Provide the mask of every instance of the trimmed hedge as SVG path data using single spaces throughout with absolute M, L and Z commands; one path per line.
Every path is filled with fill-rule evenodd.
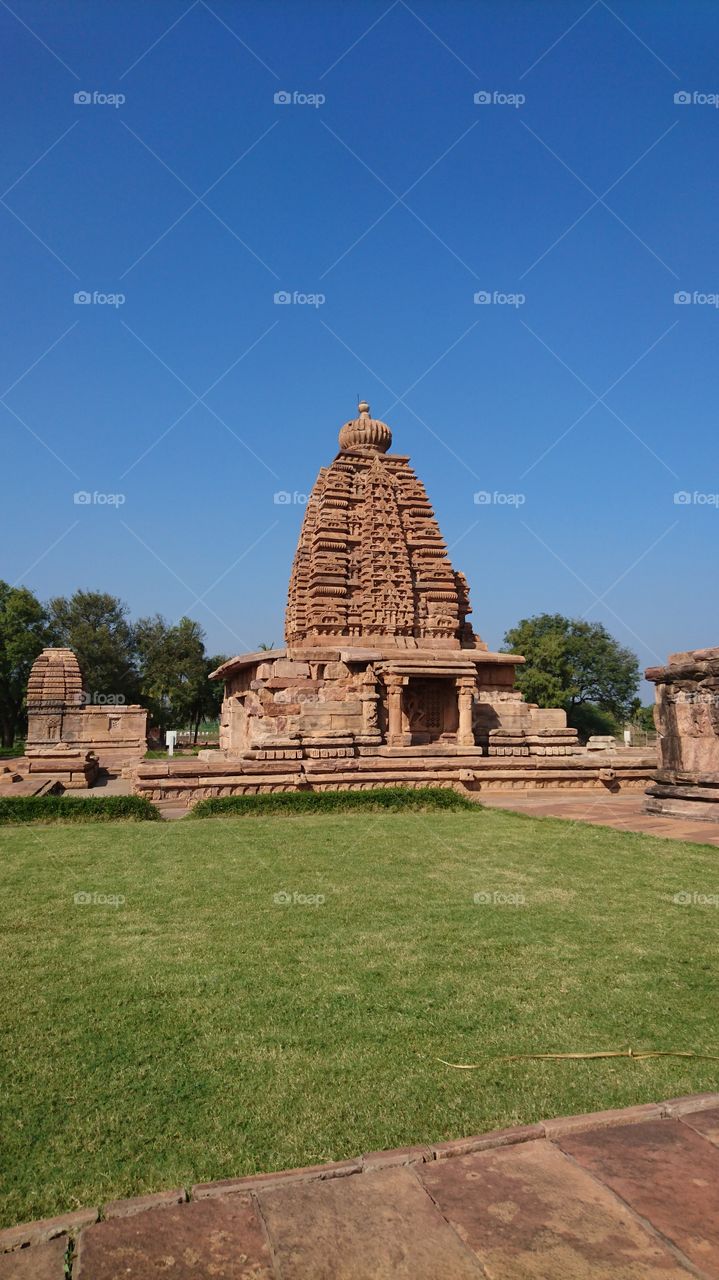
M 161 818 L 158 809 L 145 798 L 137 796 L 76 797 L 47 795 L 24 797 L 20 796 L 0 798 L 0 824 L 34 822 L 86 823 L 100 823 L 118 820 L 141 821 L 153 821 Z
M 296 814 L 333 813 L 360 810 L 372 812 L 391 811 L 474 810 L 479 807 L 477 803 L 451 789 L 432 787 L 413 788 L 389 787 L 363 791 L 301 791 L 203 798 L 187 815 L 191 818 L 203 818 L 219 816 L 262 816 L 266 814 Z

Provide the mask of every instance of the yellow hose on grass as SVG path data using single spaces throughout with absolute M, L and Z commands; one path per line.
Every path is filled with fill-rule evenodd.
M 491 1062 L 509 1062 L 535 1060 L 577 1060 L 600 1059 L 629 1057 L 637 1060 L 661 1057 L 679 1057 L 706 1060 L 719 1061 L 719 1055 L 704 1054 L 691 1051 L 670 1051 L 634 1050 L 630 1048 L 625 1050 L 590 1052 L 558 1053 L 543 1053 L 508 1055 L 487 1055 L 483 1063 L 472 1064 L 454 1063 L 438 1058 L 434 1059 L 451 1068 L 461 1070 L 476 1070 Z

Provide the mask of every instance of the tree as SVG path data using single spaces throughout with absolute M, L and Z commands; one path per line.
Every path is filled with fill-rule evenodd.
M 98 693 L 115 696 L 128 702 L 137 701 L 138 691 L 134 632 L 127 616 L 127 606 L 118 598 L 106 593 L 78 590 L 69 598 L 58 597 L 51 600 L 49 606 L 53 643 L 73 649 L 78 659 L 86 693 L 91 697 Z
M 151 724 L 158 725 L 164 734 L 171 705 L 170 693 L 174 682 L 173 664 L 169 649 L 170 625 L 158 614 L 153 617 L 142 618 L 135 625 L 134 636 L 137 658 L 141 703 L 147 708 Z
M 171 625 L 159 615 L 138 620 L 135 629 L 142 701 L 149 709 L 152 722 L 157 724 L 163 733 L 169 727 L 192 729 L 196 740 L 202 718 L 217 715 L 223 691 L 208 679 L 209 672 L 225 660 L 221 657 L 208 658 L 205 653 L 203 631 L 199 624 L 184 616 L 176 625 Z
M 656 727 L 654 717 L 654 704 L 639 706 L 634 713 L 633 722 L 639 730 L 646 732 L 656 732 Z
M 0 579 L 0 735 L 3 747 L 12 747 L 18 732 L 22 726 L 27 682 L 32 664 L 45 645 L 49 643 L 48 620 L 45 608 L 29 589 L 12 587 Z
M 570 726 L 591 731 L 592 708 L 601 713 L 608 713 L 621 723 L 631 715 L 638 705 L 639 664 L 635 655 L 612 637 L 601 623 L 567 618 L 560 615 L 543 614 L 521 621 L 504 636 L 505 651 L 525 655 L 526 665 L 518 669 L 517 685 L 528 700 L 543 707 L 558 706 L 565 708 Z
M 223 664 L 227 659 L 226 655 L 216 655 L 205 659 L 205 665 L 204 677 L 197 689 L 196 697 L 192 707 L 192 717 L 190 725 L 193 732 L 193 742 L 197 742 L 200 726 L 203 720 L 218 720 L 224 695 L 223 681 L 213 681 L 209 680 L 209 674 Z

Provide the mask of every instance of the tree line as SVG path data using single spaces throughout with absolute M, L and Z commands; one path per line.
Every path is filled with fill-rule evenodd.
M 225 655 L 207 655 L 201 625 L 184 616 L 174 625 L 158 614 L 131 622 L 127 604 L 109 593 L 77 590 L 71 597 L 55 597 L 44 604 L 26 587 L 13 587 L 0 580 L 0 735 L 3 747 L 10 747 L 26 728 L 25 701 L 27 681 L 33 661 L 45 646 L 70 647 L 77 656 L 88 702 L 140 703 L 148 709 L 150 722 L 163 732 L 167 728 L 190 728 L 196 738 L 202 720 L 217 718 L 223 695 L 222 683 L 208 680 L 209 673 L 225 660 Z
M 629 721 L 644 729 L 653 728 L 651 708 L 643 707 L 638 696 L 640 669 L 636 655 L 617 641 L 601 623 L 544 613 L 518 622 L 504 637 L 504 651 L 523 655 L 527 663 L 517 669 L 517 685 L 528 702 L 544 707 L 560 707 L 566 710 L 568 725 L 577 729 L 582 739 L 594 734 L 615 734 Z

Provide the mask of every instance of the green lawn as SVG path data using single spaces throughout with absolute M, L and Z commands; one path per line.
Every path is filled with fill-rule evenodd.
M 0 829 L 3 998 L 1 1012 L 3 1225 L 174 1185 L 351 1156 L 366 1150 L 453 1137 L 555 1114 L 626 1105 L 719 1086 L 719 1063 L 677 1060 L 485 1063 L 475 1072 L 457 1072 L 435 1061 L 478 1062 L 486 1055 L 631 1047 L 719 1052 L 719 909 L 707 903 L 674 904 L 675 893 L 714 895 L 719 892 L 718 850 L 557 821 L 479 810 L 469 813 L 335 815 Z M 524 900 L 474 903 L 474 894 L 515 896 Z M 75 893 L 118 899 L 76 905 Z M 276 893 L 325 899 L 275 903 Z

